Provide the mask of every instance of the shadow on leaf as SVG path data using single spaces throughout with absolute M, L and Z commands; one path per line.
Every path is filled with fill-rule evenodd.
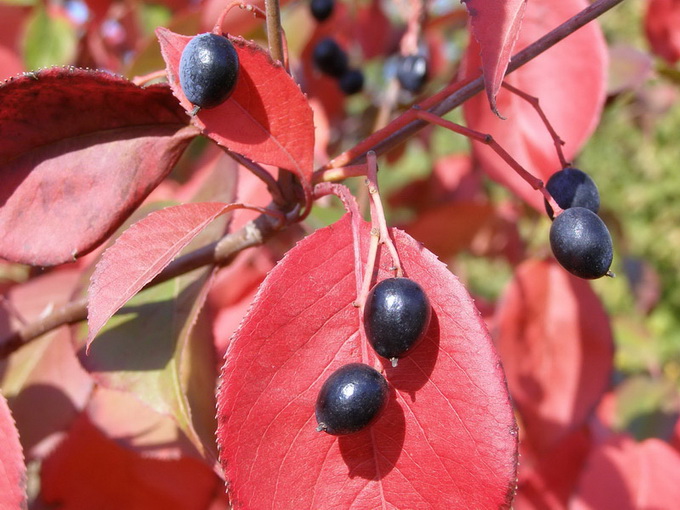
M 389 403 L 382 415 L 374 425 L 358 433 L 339 437 L 338 442 L 341 455 L 349 470 L 348 474 L 350 478 L 360 477 L 369 480 L 380 480 L 393 470 L 402 452 L 405 435 L 405 418 L 403 410 L 397 401 L 393 387 L 390 392 Z

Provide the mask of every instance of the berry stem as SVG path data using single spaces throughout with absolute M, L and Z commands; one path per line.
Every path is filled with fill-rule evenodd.
M 529 103 L 534 108 L 544 124 L 554 142 L 558 158 L 563 169 L 571 165 L 566 159 L 563 152 L 562 147 L 565 143 L 559 136 L 554 129 L 540 105 L 539 99 L 526 93 L 504 81 L 501 85 L 506 89 Z
M 238 7 L 241 9 L 247 10 L 252 12 L 255 16 L 262 19 L 266 19 L 266 15 L 264 11 L 260 8 L 254 5 L 247 4 L 239 0 L 237 0 L 230 3 L 222 12 L 218 18 L 214 26 L 212 31 L 214 34 L 221 35 L 223 30 L 222 29 L 223 23 L 224 25 L 224 20 L 233 7 Z
M 269 192 L 272 196 L 273 202 L 279 206 L 283 206 L 287 203 L 284 198 L 279 184 L 273 176 L 259 164 L 240 154 L 230 151 L 224 147 L 220 146 L 235 161 L 249 170 L 266 185 Z
M 313 178 L 313 184 L 317 184 L 327 182 L 336 182 L 351 177 L 366 177 L 366 164 L 358 164 L 339 168 L 333 168 L 319 171 L 314 173 Z
M 535 177 L 523 167 L 499 144 L 493 139 L 492 135 L 482 133 L 441 118 L 429 112 L 423 111 L 418 111 L 418 117 L 430 123 L 440 126 L 467 137 L 473 140 L 487 145 L 495 152 L 523 179 L 534 189 L 540 191 L 557 215 L 563 211 L 545 187 L 543 181 Z
M 350 215 L 352 229 L 354 256 L 355 274 L 357 293 L 361 294 L 362 276 L 362 264 L 360 244 L 360 231 L 362 218 L 355 198 L 347 187 L 340 184 L 324 182 L 319 184 L 314 187 L 314 200 L 331 194 L 337 196 L 342 202 L 345 208 Z M 354 304 L 358 307 L 357 300 Z
M 390 236 L 385 217 L 384 211 L 380 197 L 377 176 L 378 167 L 376 153 L 370 150 L 367 154 L 367 179 L 369 194 L 371 202 L 371 219 L 373 228 L 377 228 L 380 234 L 380 244 L 385 244 L 390 252 L 397 277 L 403 277 L 403 272 L 398 253 Z
M 278 0 L 265 0 L 267 38 L 270 55 L 274 61 L 278 61 L 284 64 L 284 59 L 283 42 L 281 20 L 280 6 Z

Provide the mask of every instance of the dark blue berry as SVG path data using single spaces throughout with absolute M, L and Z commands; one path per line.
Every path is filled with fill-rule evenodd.
M 606 275 L 609 271 L 613 257 L 612 239 L 604 222 L 591 210 L 581 207 L 573 207 L 563 211 L 553 222 L 550 231 L 550 242 L 553 253 L 558 261 L 566 270 L 579 277 L 586 279 L 595 279 Z
M 584 172 L 576 168 L 569 167 L 554 173 L 549 179 L 546 185 L 546 188 L 561 208 L 566 209 L 573 207 L 583 207 L 597 213 L 600 205 L 600 196 L 596 185 L 592 178 Z M 545 205 L 548 215 L 553 218 L 554 212 L 546 200 Z
M 353 433 L 364 429 L 376 419 L 387 404 L 389 395 L 389 389 L 385 378 L 377 371 L 371 367 L 362 363 L 352 363 L 339 368 L 326 380 L 321 389 L 317 399 L 315 412 L 318 424 L 317 430 L 322 431 L 335 435 L 344 435 Z
M 363 89 L 364 81 L 364 75 L 360 70 L 350 69 L 339 78 L 339 86 L 345 95 L 352 95 L 359 92 Z
M 431 313 L 430 301 L 421 286 L 413 280 L 406 278 L 393 278 L 384 280 L 374 286 L 368 295 L 364 309 L 364 322 L 367 338 L 375 350 L 379 355 L 392 361 L 393 365 L 420 341 L 424 336 L 430 321 Z
M 418 55 L 414 54 L 399 58 L 396 76 L 402 88 L 413 93 L 419 92 L 426 82 L 428 75 L 428 68 L 427 59 L 422 55 Z
M 320 22 L 324 21 L 330 17 L 333 12 L 334 8 L 335 0 L 311 0 L 310 5 L 310 10 L 312 15 L 316 20 Z
M 187 99 L 194 105 L 203 108 L 212 108 L 224 102 L 233 91 L 237 81 L 239 69 L 239 62 L 238 55 L 231 42 L 225 37 L 211 33 L 206 33 L 195 36 L 185 47 L 180 58 L 179 72 L 180 86 Z
M 348 71 L 348 57 L 346 53 L 337 43 L 333 38 L 324 38 L 318 42 L 313 51 L 313 60 L 316 66 L 322 73 L 339 78 Z

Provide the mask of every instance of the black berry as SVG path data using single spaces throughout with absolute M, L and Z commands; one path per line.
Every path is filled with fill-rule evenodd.
M 415 93 L 419 92 L 426 82 L 428 75 L 428 68 L 427 59 L 422 55 L 418 55 L 414 54 L 399 58 L 396 76 L 402 88 L 408 91 Z
M 330 17 L 333 12 L 335 0 L 311 0 L 310 5 L 310 10 L 312 15 L 316 20 L 320 22 L 324 21 Z
M 339 86 L 345 95 L 352 95 L 359 92 L 363 89 L 364 81 L 364 75 L 360 70 L 350 69 L 341 76 L 339 80 Z
M 597 213 L 600 205 L 600 196 L 596 185 L 592 178 L 584 172 L 576 168 L 566 168 L 553 174 L 547 182 L 546 188 L 561 208 L 566 209 L 574 207 L 583 207 Z M 554 212 L 546 200 L 545 205 L 548 215 L 553 218 Z
M 187 44 L 182 53 L 179 68 L 180 85 L 187 99 L 193 104 L 202 108 L 212 108 L 224 102 L 229 96 L 236 85 L 239 68 L 239 62 L 238 55 L 231 42 L 225 37 L 211 33 L 205 33 L 196 36 Z
M 553 222 L 550 231 L 550 242 L 552 250 L 557 260 L 566 270 L 579 277 L 587 279 L 594 279 L 602 277 L 608 273 L 612 262 L 613 255 L 612 240 L 609 232 L 603 221 L 591 210 L 581 207 L 573 207 L 563 211 Z
M 364 309 L 364 322 L 367 338 L 377 353 L 381 356 L 390 359 L 395 366 L 397 359 L 402 357 L 422 339 L 428 327 L 431 315 L 431 307 L 427 296 L 421 286 L 413 280 L 406 278 L 394 278 L 384 280 L 374 286 L 368 295 Z
M 348 71 L 348 57 L 346 53 L 337 43 L 333 38 L 324 38 L 318 42 L 313 51 L 313 59 L 316 66 L 322 73 L 339 78 Z
M 322 431 L 335 435 L 344 435 L 353 433 L 363 429 L 372 423 L 385 407 L 388 401 L 389 391 L 386 380 L 378 371 L 367 365 L 360 363 L 352 363 L 339 368 L 326 380 L 321 389 L 316 402 L 316 416 L 318 424 L 317 430 Z

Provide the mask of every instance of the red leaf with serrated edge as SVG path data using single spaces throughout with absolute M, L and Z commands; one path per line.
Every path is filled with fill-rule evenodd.
M 565 271 L 554 261 L 542 261 L 530 260 L 518 267 L 497 311 L 497 345 L 506 373 L 511 395 L 521 415 L 526 434 L 526 438 L 538 455 L 552 447 L 569 431 L 585 423 L 608 386 L 613 360 L 613 342 L 608 317 L 599 299 L 587 281 L 574 277 Z
M 670 65 L 674 65 L 680 58 L 680 3 L 676 0 L 650 0 L 647 5 L 647 9 L 644 21 L 644 27 L 646 36 L 654 54 L 658 55 L 668 62 Z
M 7 402 L 1 393 L 0 395 L 0 443 L 2 447 L 0 451 L 0 508 L 9 510 L 26 508 L 26 469 L 18 433 Z
M 605 98 L 607 61 L 606 44 L 599 25 L 594 21 L 583 27 L 541 55 L 508 76 L 506 81 L 522 91 L 538 98 L 541 106 L 559 136 L 565 141 L 564 150 L 566 159 L 571 160 L 589 137 L 599 121 Z M 497 97 L 498 110 L 508 119 L 501 120 L 489 110 L 486 99 L 480 94 L 465 102 L 463 110 L 467 125 L 475 130 L 492 135 L 496 141 L 533 175 L 545 181 L 561 167 L 553 141 L 532 105 L 502 88 Z M 533 0 L 528 3 L 520 36 L 516 45 L 517 50 L 524 48 L 588 5 L 587 0 Z M 494 180 L 504 185 L 539 211 L 544 211 L 543 197 L 518 175 L 489 147 L 473 141 L 473 152 L 484 171 Z M 463 76 L 478 76 L 480 66 L 479 49 L 472 39 L 464 60 Z
M 313 114 L 307 100 L 297 84 L 281 65 L 273 62 L 266 52 L 256 45 L 241 38 L 229 37 L 239 56 L 239 77 L 232 95 L 222 104 L 214 108 L 201 110 L 193 118 L 193 122 L 204 134 L 230 150 L 244 155 L 255 161 L 284 168 L 295 173 L 307 190 L 310 186 L 313 167 L 314 133 Z M 192 37 L 179 35 L 161 27 L 156 30 L 163 56 L 166 62 L 168 78 L 174 94 L 187 111 L 193 111 L 193 106 L 186 98 L 180 87 L 178 73 L 179 63 L 183 49 Z
M 572 510 L 601 509 L 632 510 L 656 510 L 676 508 L 680 497 L 680 454 L 668 444 L 658 439 L 648 439 L 640 443 L 627 436 L 614 436 L 593 450 L 587 461 L 577 490 L 569 506 Z
M 218 442 L 234 508 L 320 509 L 333 508 L 508 508 L 516 479 L 516 428 L 500 363 L 481 319 L 467 291 L 439 260 L 406 234 L 393 228 L 392 233 L 406 275 L 423 286 L 432 304 L 433 317 L 425 339 L 393 369 L 387 360 L 378 360 L 360 333 L 359 310 L 352 305 L 358 293 L 349 215 L 301 241 L 266 277 L 250 310 L 228 347 L 218 395 Z M 341 438 L 316 431 L 315 402 L 323 381 L 340 366 L 361 360 L 384 371 L 390 386 L 390 401 L 383 415 L 370 428 Z M 379 280 L 392 276 L 390 257 L 382 249 L 377 272 Z M 371 226 L 360 222 L 361 254 L 366 258 Z
M 158 85 L 142 88 L 109 73 L 70 68 L 52 68 L 9 80 L 0 85 L 0 165 L 0 232 L 0 257 L 19 262 L 37 265 L 54 265 L 70 261 L 95 247 L 115 230 L 169 172 L 197 131 L 187 127 L 187 117 L 176 102 L 167 86 Z
M 121 235 L 112 246 L 105 251 L 92 276 L 88 294 L 88 318 L 89 334 L 87 344 L 88 349 L 99 331 L 114 314 L 132 297 L 164 269 L 181 250 L 186 247 L 212 220 L 240 205 L 212 202 L 179 205 L 153 212 L 132 226 Z
M 487 97 L 492 111 L 497 113 L 496 97 L 500 88 L 516 42 L 518 38 L 527 0 L 461 0 L 465 3 L 471 18 L 472 34 L 479 43 L 480 53 Z
M 82 414 L 74 424 L 67 437 L 43 463 L 41 471 L 41 500 L 58 508 L 73 510 L 99 509 L 154 510 L 204 510 L 218 488 L 219 480 L 207 465 L 196 459 L 161 460 L 143 457 L 118 445 L 106 436 L 92 424 L 86 414 Z

